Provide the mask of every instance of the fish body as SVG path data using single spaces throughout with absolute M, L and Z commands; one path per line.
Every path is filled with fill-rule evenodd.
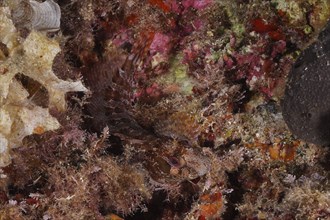
M 92 92 L 89 102 L 85 107 L 85 109 L 90 118 L 87 123 L 91 131 L 101 133 L 106 126 L 109 128 L 110 133 L 121 133 L 132 136 L 136 136 L 134 133 L 142 132 L 143 130 L 134 119 L 132 102 L 133 82 L 133 77 L 134 69 L 133 65 L 134 59 L 119 53 L 117 54 L 109 54 L 102 58 L 96 59 L 87 66 L 82 68 L 82 72 L 85 84 L 89 87 Z

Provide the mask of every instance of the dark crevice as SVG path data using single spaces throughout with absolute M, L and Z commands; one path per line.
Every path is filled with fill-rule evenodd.
M 22 86 L 26 89 L 29 94 L 28 99 L 29 99 L 34 103 L 37 105 L 45 108 L 48 107 L 49 101 L 49 95 L 47 90 L 42 84 L 35 80 L 23 74 L 16 74 L 15 77 L 16 80 L 20 82 Z
M 196 186 L 189 181 L 185 181 L 181 183 L 180 196 L 177 198 L 170 198 L 166 191 L 162 190 L 163 191 L 155 191 L 151 200 L 146 206 L 148 211 L 144 212 L 140 210 L 132 215 L 125 218 L 125 220 L 151 220 L 174 219 L 183 219 L 183 214 L 189 212 L 191 208 L 193 203 L 198 197 Z
M 166 201 L 167 193 L 164 191 L 155 191 L 153 194 L 151 201 L 150 201 L 147 206 L 148 212 L 138 211 L 132 215 L 125 218 L 127 220 L 143 220 L 154 219 L 156 220 L 161 219 L 164 209 L 163 209 L 165 201 Z
M 239 138 L 235 139 L 232 140 L 230 139 L 225 140 L 227 141 L 217 147 L 216 150 L 217 154 L 219 155 L 223 155 L 229 151 L 233 146 L 236 146 L 240 144 L 241 143 L 241 139 Z
M 328 150 L 321 160 L 320 165 L 321 163 L 321 165 L 325 170 L 329 172 L 330 170 L 330 162 L 329 164 L 330 158 L 330 150 Z M 329 175 L 330 177 L 330 173 L 328 173 Z
M 45 174 L 41 173 L 38 178 L 38 181 L 34 180 L 30 180 L 23 186 L 16 186 L 15 183 L 9 184 L 7 190 L 8 190 L 8 194 L 10 198 L 14 198 L 15 200 L 19 201 L 23 199 L 30 198 L 30 194 L 33 193 L 39 193 L 43 194 L 47 193 L 46 191 L 46 187 L 48 182 L 48 178 Z
M 105 154 L 115 156 L 119 156 L 123 154 L 124 152 L 124 147 L 121 138 L 117 136 L 113 135 L 112 135 L 108 138 L 107 142 L 108 144 L 106 148 L 105 149 Z
M 239 217 L 239 212 L 236 208 L 238 204 L 242 203 L 243 199 L 243 196 L 245 192 L 242 185 L 241 184 L 238 180 L 240 171 L 234 171 L 236 172 L 227 173 L 229 184 L 228 183 L 228 188 L 234 189 L 231 193 L 226 196 L 227 200 L 227 202 L 226 206 L 227 206 L 226 210 L 222 216 L 222 220 L 229 220 L 238 219 Z
M 77 150 L 73 150 L 69 156 L 69 164 L 72 166 L 79 168 L 84 164 L 87 162 L 85 158 L 84 157 L 84 152 L 79 149 L 75 149 Z
M 241 86 L 239 91 L 236 96 L 237 97 L 234 97 L 233 107 L 232 112 L 233 110 L 233 114 L 240 113 L 245 111 L 245 104 L 251 99 L 252 95 L 252 93 L 249 88 L 247 84 L 245 79 L 243 79 L 236 81 L 235 84 L 239 84 Z

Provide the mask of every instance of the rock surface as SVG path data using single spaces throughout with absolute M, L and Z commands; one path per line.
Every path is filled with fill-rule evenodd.
M 321 145 L 326 145 L 330 144 L 330 98 L 329 94 L 330 90 L 330 23 L 328 23 L 326 27 L 321 33 L 317 41 L 307 48 L 301 55 L 296 62 L 289 76 L 284 98 L 282 104 L 284 118 L 292 133 L 305 141 Z

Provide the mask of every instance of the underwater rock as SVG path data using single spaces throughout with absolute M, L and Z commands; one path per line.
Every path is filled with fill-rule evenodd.
M 284 97 L 282 104 L 283 116 L 289 128 L 293 134 L 305 141 L 320 145 L 326 145 L 330 144 L 330 98 L 329 94 L 330 90 L 330 22 L 328 22 L 327 26 L 320 34 L 316 42 L 309 46 L 301 55 L 296 62 L 288 78 L 288 81 Z
M 24 137 L 33 134 L 41 134 L 45 132 L 58 129 L 60 126 L 59 122 L 50 114 L 49 109 L 56 109 L 60 111 L 66 111 L 66 101 L 65 96 L 67 92 L 83 91 L 87 91 L 81 81 L 68 81 L 58 78 L 52 70 L 53 61 L 55 57 L 61 50 L 59 44 L 56 40 L 47 38 L 45 34 L 33 31 L 29 34 L 25 40 L 21 39 L 13 24 L 8 7 L 0 7 L 0 41 L 7 50 L 4 57 L 0 61 L 0 167 L 7 166 L 10 162 L 10 149 L 20 146 Z M 27 78 L 37 82 L 47 90 L 48 107 L 44 108 L 33 101 L 33 97 L 35 93 L 31 94 L 16 77 L 19 73 L 23 75 Z

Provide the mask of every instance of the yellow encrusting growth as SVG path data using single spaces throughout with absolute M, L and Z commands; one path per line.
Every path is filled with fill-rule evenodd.
M 80 81 L 72 82 L 59 79 L 52 70 L 53 61 L 60 49 L 58 42 L 49 38 L 43 33 L 33 31 L 28 35 L 26 39 L 22 39 L 16 30 L 10 17 L 9 8 L 3 7 L 0 10 L 0 43 L 4 46 L 0 49 L 2 56 L 0 56 L 0 167 L 7 166 L 10 162 L 9 150 L 20 145 L 24 137 L 33 134 L 40 134 L 47 131 L 58 129 L 60 126 L 59 122 L 49 112 L 49 108 L 54 108 L 63 112 L 66 108 L 65 93 L 73 91 L 88 91 Z M 38 82 L 47 89 L 49 96 L 49 104 L 48 108 L 44 108 L 37 105 L 30 99 L 28 91 L 24 87 L 15 77 L 18 73 L 22 74 Z M 5 48 L 5 52 L 1 51 L 2 48 Z

